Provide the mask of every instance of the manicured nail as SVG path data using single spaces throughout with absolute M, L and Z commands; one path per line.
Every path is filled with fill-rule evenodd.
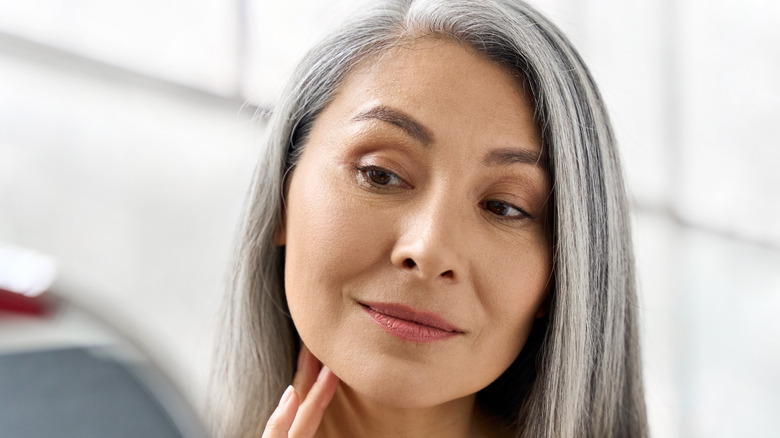
M 286 405 L 289 401 L 294 393 L 294 389 L 292 385 L 289 385 L 283 394 L 279 403 L 279 406 L 282 407 Z
M 317 378 L 317 381 L 323 380 L 328 372 L 330 372 L 329 368 L 326 366 L 324 364 L 320 371 Z
M 301 370 L 305 359 L 305 355 L 307 354 L 307 349 L 303 345 L 300 350 L 298 359 L 297 364 L 297 370 Z

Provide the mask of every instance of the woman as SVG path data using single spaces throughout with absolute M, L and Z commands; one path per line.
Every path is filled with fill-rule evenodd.
M 266 147 L 255 176 L 229 309 L 229 334 L 220 354 L 228 415 L 219 433 L 226 436 L 515 436 L 534 437 L 647 435 L 637 336 L 633 268 L 625 195 L 612 131 L 597 89 L 577 54 L 556 28 L 527 5 L 517 1 L 388 1 L 342 28 L 310 52 L 298 68 L 271 119 Z

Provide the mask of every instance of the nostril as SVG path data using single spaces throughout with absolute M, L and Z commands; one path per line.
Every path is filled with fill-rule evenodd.
M 404 265 L 408 268 L 413 268 L 417 265 L 416 264 L 411 258 L 407 258 L 404 262 Z
M 447 278 L 451 278 L 455 275 L 454 274 L 452 270 L 449 270 L 442 273 L 441 276 Z

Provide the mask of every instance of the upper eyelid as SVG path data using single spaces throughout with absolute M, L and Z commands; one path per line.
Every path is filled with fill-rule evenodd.
M 412 182 L 411 175 L 406 171 L 409 164 L 405 158 L 401 157 L 400 161 L 396 158 L 379 153 L 367 153 L 355 159 L 354 164 L 356 168 L 361 169 L 375 168 L 382 171 L 392 174 L 411 186 Z
M 367 171 L 375 170 L 387 173 L 397 180 L 399 184 L 396 186 L 411 186 L 408 182 L 396 172 L 392 171 L 381 166 L 373 165 L 367 165 L 363 166 L 359 165 L 355 168 L 364 178 L 368 178 L 370 180 L 366 174 Z M 374 181 L 369 181 L 369 183 L 380 189 L 387 189 L 392 188 L 392 185 L 385 185 L 387 186 L 378 185 Z
M 492 201 L 499 202 L 508 206 L 520 212 L 522 216 L 516 217 L 506 216 L 494 214 L 493 215 L 502 220 L 515 220 L 530 219 L 534 219 L 534 216 L 530 214 L 527 210 L 512 203 L 500 200 L 501 199 L 487 199 L 479 204 L 485 205 L 488 202 Z
M 359 171 L 363 172 L 373 170 L 381 171 L 389 174 L 399 179 L 402 179 L 397 173 L 384 167 L 376 165 L 359 165 L 355 167 Z

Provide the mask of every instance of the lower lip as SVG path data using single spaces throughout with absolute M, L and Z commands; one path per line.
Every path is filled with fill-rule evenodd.
M 453 337 L 460 333 L 448 331 L 425 325 L 419 324 L 414 322 L 393 317 L 380 313 L 368 307 L 364 307 L 365 312 L 374 322 L 390 334 L 409 341 L 421 343 L 435 342 Z

